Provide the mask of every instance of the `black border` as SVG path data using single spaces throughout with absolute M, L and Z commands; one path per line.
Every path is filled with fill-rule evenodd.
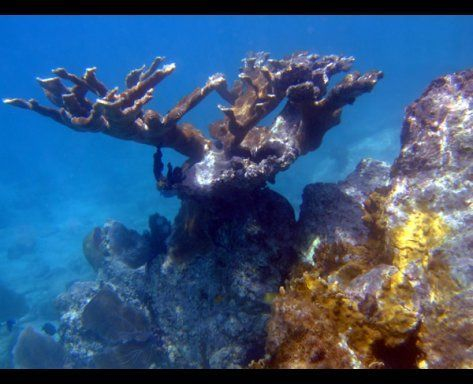
M 437 379 L 440 383 L 471 384 L 473 377 L 473 370 L 317 370 L 177 370 L 64 370 L 6 370 L 0 371 L 0 380 L 7 384 L 44 382 L 49 384 L 55 381 L 66 384 L 113 383 L 122 382 L 130 384 L 147 383 L 169 383 L 171 379 L 188 383 L 204 383 L 215 382 L 226 384 L 232 382 L 244 384 L 254 381 L 260 383 L 283 384 L 330 384 L 339 382 L 344 383 L 409 384 L 433 383 Z
M 0 4 L 0 15 L 12 14 L 35 15 L 86 15 L 99 14 L 122 15 L 158 14 L 169 15 L 236 15 L 243 14 L 266 15 L 301 14 L 353 14 L 362 15 L 396 14 L 403 15 L 407 14 L 438 15 L 446 14 L 450 15 L 473 14 L 473 3 L 466 0 L 446 0 L 440 1 L 426 0 L 282 0 L 3 0 Z

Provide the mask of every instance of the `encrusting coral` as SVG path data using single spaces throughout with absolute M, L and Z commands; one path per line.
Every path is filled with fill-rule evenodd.
M 315 249 L 311 249 L 312 264 L 300 264 L 294 268 L 293 276 L 274 301 L 272 317 L 269 323 L 265 359 L 253 363 L 253 367 L 357 368 L 473 368 L 472 275 L 472 217 L 471 213 L 473 169 L 473 92 L 473 69 L 438 78 L 408 109 L 401 137 L 402 143 L 401 153 L 392 166 L 388 183 L 383 182 L 367 196 L 357 193 L 358 186 L 335 185 L 349 202 L 351 197 L 352 208 L 348 209 L 349 203 L 336 207 L 337 193 L 317 204 L 319 196 L 324 196 L 324 187 L 316 184 L 306 187 L 299 225 L 303 248 L 312 238 L 321 236 Z M 344 213 L 356 212 L 357 207 L 365 212 L 361 217 L 366 231 L 360 227 L 361 220 L 354 220 L 351 227 L 340 220 Z M 339 229 L 324 237 L 325 225 Z M 314 219 L 320 214 L 326 215 L 325 224 Z
M 81 78 L 61 68 L 52 71 L 57 77 L 37 79 L 46 96 L 58 109 L 41 106 L 36 100 L 4 99 L 4 103 L 37 112 L 77 131 L 90 132 L 101 132 L 120 139 L 131 140 L 157 147 L 154 170 L 159 189 L 166 194 L 177 194 L 223 195 L 220 187 L 248 191 L 265 186 L 266 181 L 273 181 L 276 174 L 290 166 L 298 157 L 319 147 L 325 132 L 339 123 L 342 107 L 353 102 L 360 95 L 370 91 L 382 76 L 381 71 L 371 71 L 363 75 L 358 72 L 349 73 L 328 92 L 329 79 L 335 74 L 349 71 L 354 61 L 353 57 L 320 56 L 303 52 L 278 60 L 269 59 L 269 54 L 260 52 L 245 58 L 239 77 L 230 90 L 222 73 L 210 76 L 206 84 L 183 98 L 165 115 L 143 108 L 152 98 L 155 87 L 175 70 L 174 63 L 160 67 L 165 58 L 157 57 L 149 68 L 143 67 L 130 72 L 126 78 L 127 89 L 119 94 L 118 87 L 110 90 L 95 77 L 96 68 L 89 68 Z M 212 124 L 210 130 L 213 140 L 206 139 L 199 130 L 187 123 L 178 124 L 183 117 L 212 91 L 216 91 L 229 106 L 218 106 L 225 115 L 223 119 Z M 188 157 L 183 166 L 174 168 L 168 163 L 167 175 L 163 174 L 164 167 L 160 149 L 165 147 L 172 148 Z M 257 125 L 261 120 L 277 108 L 285 98 L 287 103 L 270 127 Z M 98 98 L 93 102 L 86 97 L 89 91 Z M 67 88 L 60 79 L 70 81 L 74 85 Z

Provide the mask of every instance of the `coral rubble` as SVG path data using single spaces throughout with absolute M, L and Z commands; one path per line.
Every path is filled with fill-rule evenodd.
M 353 196 L 359 193 L 350 188 L 344 189 L 338 185 L 327 186 L 313 185 L 306 187 L 301 215 L 301 238 L 309 238 L 303 245 L 319 235 L 321 240 L 312 248 L 313 265 L 300 265 L 294 269 L 292 278 L 275 300 L 268 330 L 267 357 L 253 366 L 282 367 L 473 368 L 472 277 L 472 216 L 471 212 L 473 169 L 473 70 L 448 75 L 434 81 L 419 99 L 408 108 L 402 134 L 402 150 L 392 167 L 389 182 L 379 176 L 380 185 L 364 202 L 364 215 Z M 327 217 L 328 229 L 320 219 Z M 340 192 L 326 194 L 328 188 Z M 367 228 L 360 228 L 361 219 Z

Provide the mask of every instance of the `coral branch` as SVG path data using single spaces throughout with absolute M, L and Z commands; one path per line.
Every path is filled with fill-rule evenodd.
M 219 193 L 219 189 L 250 191 L 264 186 L 267 181 L 272 182 L 278 172 L 287 168 L 298 157 L 318 148 L 325 133 L 340 122 L 341 109 L 362 94 L 370 91 L 382 76 L 380 71 L 372 71 L 362 75 L 357 72 L 350 73 L 327 94 L 327 88 L 331 75 L 349 71 L 354 61 L 353 57 L 327 56 L 322 57 L 304 52 L 291 55 L 281 60 L 271 60 L 266 52 L 250 54 L 245 60 L 238 79 L 229 90 L 225 77 L 221 74 L 211 75 L 205 85 L 184 97 L 165 115 L 143 108 L 153 97 L 154 88 L 175 70 L 175 64 L 160 66 L 165 58 L 157 56 L 148 69 L 144 66 L 131 71 L 125 79 L 127 89 L 120 93 L 117 88 L 110 90 L 95 76 L 96 68 L 89 68 L 81 78 L 61 68 L 54 70 L 55 77 L 38 81 L 46 96 L 58 109 L 43 107 L 36 100 L 4 99 L 5 103 L 18 107 L 35 111 L 77 131 L 101 132 L 114 137 L 158 147 L 154 172 L 160 189 L 167 194 L 173 191 L 181 195 Z M 188 123 L 178 124 L 185 114 L 197 105 L 212 91 L 216 91 L 229 106 L 218 105 L 224 115 L 223 119 L 212 124 L 210 130 L 213 142 L 203 136 L 200 130 Z M 183 166 L 174 168 L 169 164 L 166 177 L 162 173 L 164 168 L 159 149 L 163 147 L 170 147 L 190 158 Z M 266 127 L 257 125 L 279 106 L 284 99 L 286 104 L 271 126 Z M 99 97 L 93 102 L 85 98 L 89 91 Z M 66 87 L 60 79 L 73 83 L 73 87 Z
M 55 77 L 38 81 L 48 99 L 60 109 L 54 109 L 41 106 L 36 100 L 32 99 L 28 101 L 21 99 L 4 99 L 5 103 L 22 108 L 31 110 L 51 118 L 60 123 L 78 131 L 101 132 L 120 139 L 131 140 L 158 147 L 171 147 L 195 160 L 201 158 L 208 142 L 199 131 L 189 125 L 183 126 L 176 125 L 177 121 L 189 110 L 205 97 L 218 83 L 209 82 L 204 88 L 196 90 L 171 110 L 172 114 L 162 118 L 155 111 L 143 111 L 143 107 L 152 99 L 154 88 L 176 69 L 174 64 L 166 65 L 158 70 L 158 66 L 165 58 L 157 57 L 153 62 L 149 69 L 145 71 L 145 66 L 137 70 L 130 72 L 126 79 L 127 89 L 120 94 L 116 88 L 109 91 L 104 84 L 97 79 L 95 75 L 96 68 L 88 68 L 83 76 L 79 77 L 70 73 L 63 68 L 53 70 Z M 92 104 L 86 97 L 87 92 L 91 92 L 100 97 Z M 73 86 L 69 88 L 62 83 L 61 79 L 71 82 Z
M 210 92 L 221 87 L 225 81 L 223 75 L 217 74 L 218 75 L 211 76 L 206 84 L 203 88 L 197 88 L 190 94 L 185 97 L 165 116 L 164 120 L 164 124 L 167 125 L 175 123 L 179 120 L 189 111 L 205 98 Z

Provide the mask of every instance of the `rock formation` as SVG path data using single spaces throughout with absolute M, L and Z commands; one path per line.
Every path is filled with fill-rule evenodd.
M 139 235 L 114 222 L 106 223 L 103 228 L 97 228 L 85 239 L 84 249 L 95 256 L 87 258 L 98 270 L 97 281 L 76 283 L 56 301 L 62 316 L 59 332 L 67 350 L 67 367 L 136 368 L 162 367 L 169 368 L 214 368 L 243 367 L 264 353 L 265 328 L 270 311 L 270 302 L 297 256 L 293 248 L 295 221 L 293 209 L 283 197 L 269 190 L 261 190 L 248 200 L 222 203 L 214 207 L 187 206 L 196 203 L 185 201 L 169 235 L 170 224 L 163 218 L 153 215 L 150 221 L 152 237 L 156 240 L 158 234 L 167 232 L 169 237 L 153 248 L 161 251 L 151 252 L 150 260 L 144 265 L 130 261 L 129 255 L 135 255 L 137 260 L 142 260 L 141 251 L 150 234 Z M 134 244 L 126 250 L 127 259 L 123 257 L 123 248 L 112 244 Z M 242 203 L 248 209 L 242 210 Z
M 309 249 L 314 262 L 298 265 L 293 271 L 293 276 L 275 300 L 268 329 L 267 358 L 253 363 L 254 367 L 344 368 L 473 368 L 472 229 L 473 170 L 473 70 L 445 76 L 434 81 L 419 99 L 408 108 L 402 132 L 402 150 L 391 169 L 388 183 L 385 172 L 376 171 L 377 186 L 370 176 L 366 183 L 350 185 L 350 179 L 340 185 L 311 185 L 305 188 L 300 223 L 301 246 L 319 240 Z M 366 200 L 368 189 L 361 190 L 370 184 L 376 188 Z

